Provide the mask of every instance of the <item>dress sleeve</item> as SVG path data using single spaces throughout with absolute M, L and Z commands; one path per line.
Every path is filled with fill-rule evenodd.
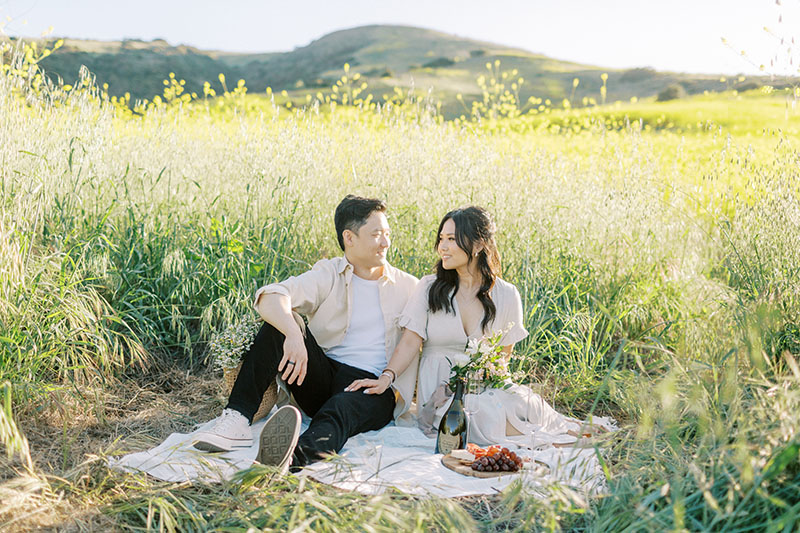
M 524 326 L 524 319 L 521 298 L 518 291 L 515 286 L 509 284 L 507 293 L 503 302 L 503 315 L 504 321 L 499 325 L 503 328 L 507 327 L 509 323 L 513 323 L 513 327 L 502 337 L 501 344 L 504 346 L 515 344 L 528 336 L 528 332 Z
M 423 278 L 417 285 L 399 318 L 399 326 L 415 332 L 425 341 L 427 340 L 428 308 L 428 293 L 431 282 L 431 279 Z

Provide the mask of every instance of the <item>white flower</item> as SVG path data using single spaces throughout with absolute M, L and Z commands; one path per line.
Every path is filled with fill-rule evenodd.
M 484 337 L 480 339 L 479 346 L 479 347 L 478 351 L 482 354 L 486 354 L 491 352 L 493 348 L 492 344 L 489 340 Z
M 460 353 L 454 356 L 452 364 L 459 365 L 464 365 L 469 363 L 471 358 L 466 355 L 468 354 L 462 354 Z
M 473 339 L 475 338 L 469 340 L 465 352 L 466 354 L 471 356 L 476 354 L 478 352 L 480 344 L 480 339 Z

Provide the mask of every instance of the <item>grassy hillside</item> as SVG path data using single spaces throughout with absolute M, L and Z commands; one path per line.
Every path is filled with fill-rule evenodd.
M 97 78 L 99 84 L 108 83 L 110 94 L 120 96 L 127 92 L 135 99 L 151 98 L 161 93 L 162 81 L 173 71 L 179 79 L 185 79 L 187 91 L 200 93 L 206 80 L 219 92 L 218 74 L 223 73 L 230 82 L 244 79 L 251 92 L 263 92 L 268 86 L 277 91 L 286 90 L 301 101 L 306 95 L 331 86 L 342 74 L 342 66 L 347 63 L 367 81 L 376 96 L 390 93 L 397 87 L 405 89 L 413 86 L 421 95 L 429 92 L 441 102 L 445 116 L 451 118 L 464 112 L 462 104 L 455 99 L 460 93 L 468 105 L 481 94 L 474 80 L 486 71 L 485 65 L 500 61 L 505 69 L 516 69 L 524 82 L 518 90 L 522 101 L 532 97 L 557 101 L 567 98 L 580 104 L 585 97 L 601 101 L 602 73 L 608 73 L 605 99 L 609 102 L 654 96 L 669 86 L 680 85 L 680 91 L 691 94 L 735 88 L 750 88 L 764 84 L 783 85 L 785 80 L 722 78 L 717 75 L 693 75 L 656 71 L 649 68 L 618 70 L 563 61 L 506 46 L 473 40 L 424 29 L 400 26 L 366 26 L 332 33 L 307 45 L 286 53 L 240 54 L 200 50 L 186 46 L 172 46 L 161 40 L 109 42 L 66 40 L 64 47 L 40 62 L 46 71 L 71 83 L 77 78 L 80 66 L 85 65 Z

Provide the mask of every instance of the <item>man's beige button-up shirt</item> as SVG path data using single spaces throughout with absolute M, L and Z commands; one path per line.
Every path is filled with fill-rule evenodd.
M 263 286 L 255 293 L 255 306 L 263 294 L 282 294 L 288 296 L 293 310 L 307 318 L 309 328 L 321 349 L 327 350 L 341 343 L 350 324 L 352 299 L 351 281 L 354 274 L 352 265 L 343 257 L 319 260 L 310 270 L 298 276 L 293 276 L 283 281 Z M 385 327 L 385 343 L 387 362 L 391 357 L 402 333 L 399 318 L 418 281 L 414 276 L 386 264 L 383 275 L 379 280 L 379 299 Z M 398 377 L 393 386 L 396 396 L 395 419 L 405 413 L 410 407 L 415 388 L 419 361 L 416 357 L 410 366 Z

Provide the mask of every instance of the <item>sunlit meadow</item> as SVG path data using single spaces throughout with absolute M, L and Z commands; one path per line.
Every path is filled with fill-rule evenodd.
M 87 77 L 76 87 L 50 83 L 35 69 L 42 50 L 4 48 L 0 82 L 0 439 L 7 453 L 0 461 L 0 528 L 219 530 L 266 529 L 336 531 L 531 531 L 795 530 L 800 522 L 799 420 L 800 416 L 800 221 L 798 119 L 792 92 L 719 93 L 670 102 L 603 103 L 604 91 L 593 102 L 519 102 L 516 94 L 524 80 L 492 63 L 479 81 L 484 100 L 464 104 L 464 116 L 444 122 L 434 102 L 409 90 L 376 99 L 347 65 L 333 88 L 299 103 L 269 90 L 255 96 L 239 81 L 224 93 L 186 94 L 174 75 L 165 80 L 164 94 L 149 103 L 110 98 Z M 163 483 L 106 469 L 104 457 L 153 446 L 172 431 L 185 430 L 220 409 L 219 380 L 206 357 L 209 338 L 245 314 L 256 286 L 304 271 L 317 259 L 338 254 L 331 215 L 340 198 L 350 192 L 387 199 L 393 231 L 392 263 L 420 277 L 432 269 L 434 231 L 442 214 L 457 206 L 479 203 L 496 215 L 505 277 L 521 290 L 529 336 L 517 349 L 513 362 L 560 410 L 577 415 L 612 414 L 623 428 L 597 445 L 607 476 L 608 493 L 593 499 L 562 486 L 529 495 L 517 487 L 489 499 L 431 500 L 393 494 L 367 499 L 256 467 L 224 486 Z

